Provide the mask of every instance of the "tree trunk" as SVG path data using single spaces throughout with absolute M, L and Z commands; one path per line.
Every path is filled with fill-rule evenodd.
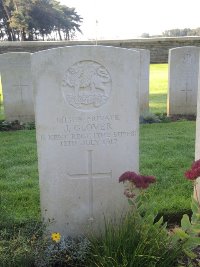
M 28 39 L 26 40 L 30 41 L 33 41 L 33 34 L 32 30 L 30 30 L 28 35 Z M 36 37 L 36 39 L 37 39 L 37 38 Z
M 26 33 L 24 27 L 21 32 L 21 41 L 26 41 Z
M 11 18 L 10 13 L 9 15 L 9 11 L 7 7 L 4 3 L 3 0 L 2 0 L 2 4 L 5 14 L 7 18 L 6 24 L 7 28 L 8 40 L 10 41 L 14 41 L 16 40 L 15 35 L 13 28 L 11 28 L 9 22 L 8 22 Z
M 58 27 L 58 32 L 60 41 L 62 41 L 62 38 L 61 33 L 59 28 Z

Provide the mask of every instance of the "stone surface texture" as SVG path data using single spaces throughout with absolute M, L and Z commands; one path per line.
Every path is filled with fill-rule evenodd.
M 41 204 L 42 214 L 46 221 L 53 220 L 49 230 L 59 232 L 63 235 L 70 235 L 75 236 L 86 233 L 92 229 L 98 232 L 104 225 L 104 217 L 118 220 L 128 209 L 127 200 L 123 194 L 124 186 L 118 182 L 119 176 L 124 172 L 130 170 L 138 172 L 139 166 L 139 98 L 140 60 L 140 53 L 127 49 L 99 46 L 75 46 L 53 49 L 32 54 L 32 65 L 33 77 L 36 100 L 36 121 L 40 184 Z
M 140 91 L 139 95 L 140 103 L 140 115 L 144 114 L 149 112 L 149 77 L 150 59 L 150 51 L 145 49 L 137 49 L 139 50 L 135 50 L 140 52 L 140 62 L 141 72 L 140 72 L 142 76 L 140 79 Z
M 9 121 L 13 121 L 17 120 L 21 122 L 30 122 L 34 121 L 34 106 L 33 91 L 31 73 L 31 68 L 30 53 L 22 52 L 16 53 L 7 53 L 0 55 L 0 68 L 2 87 L 3 93 L 5 120 Z
M 196 132 L 195 149 L 195 160 L 199 160 L 200 158 L 200 71 L 199 74 L 199 78 L 198 82 L 199 80 L 197 99 L 197 110 L 196 127 Z M 198 197 L 198 201 L 200 198 L 200 176 L 197 180 L 197 187 Z M 194 196 L 197 200 L 196 194 L 196 191 L 194 189 Z
M 168 93 L 167 108 L 167 112 L 168 116 L 180 114 L 181 115 L 196 115 L 197 101 L 198 80 L 199 58 L 199 53 L 200 49 L 197 47 L 187 46 L 185 47 L 171 49 L 169 53 L 169 80 Z

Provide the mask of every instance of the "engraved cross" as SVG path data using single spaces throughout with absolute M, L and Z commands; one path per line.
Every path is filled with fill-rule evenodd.
M 23 102 L 23 90 L 24 88 L 29 86 L 30 85 L 24 84 L 21 83 L 21 79 L 19 79 L 18 82 L 19 83 L 13 84 L 14 89 L 15 87 L 20 90 L 20 97 L 22 104 Z
M 192 90 L 190 89 L 188 89 L 188 82 L 186 82 L 186 89 L 181 90 L 181 92 L 185 92 L 185 97 L 186 105 L 188 102 L 188 92 L 192 92 Z
M 93 172 L 93 165 L 92 150 L 88 150 L 88 161 L 87 159 L 88 165 L 88 170 L 86 174 L 68 174 L 71 178 L 69 179 L 88 179 L 89 187 L 89 221 L 93 222 L 94 218 L 93 217 L 93 179 L 106 178 L 112 178 L 112 171 L 108 172 L 104 172 L 98 173 Z

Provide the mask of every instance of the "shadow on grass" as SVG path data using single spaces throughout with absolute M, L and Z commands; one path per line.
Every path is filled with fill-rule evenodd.
M 167 111 L 167 94 L 157 94 L 153 93 L 155 94 L 150 94 L 149 101 L 150 111 L 153 113 L 166 113 Z

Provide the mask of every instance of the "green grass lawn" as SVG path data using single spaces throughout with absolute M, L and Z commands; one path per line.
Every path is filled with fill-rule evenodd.
M 149 191 L 152 201 L 154 200 L 158 209 L 161 214 L 164 214 L 168 217 L 179 217 L 180 214 L 190 210 L 190 199 L 193 191 L 192 184 L 184 177 L 184 173 L 190 166 L 194 158 L 195 136 L 195 122 L 189 121 L 185 121 L 181 122 L 161 123 L 141 125 L 140 130 L 140 170 L 143 174 L 150 175 L 155 175 L 157 178 L 157 182 L 155 186 L 151 187 Z
M 0 227 L 10 224 L 16 224 L 31 219 L 35 220 L 39 218 L 39 197 L 38 176 L 37 163 L 36 148 L 35 131 L 27 131 L 0 132 L 0 198 L 1 202 L 0 209 Z
M 167 111 L 167 98 L 168 78 L 168 64 L 151 64 L 150 67 L 150 99 L 149 104 L 151 113 L 166 113 Z
M 181 214 L 190 209 L 190 197 L 192 193 L 192 187 L 189 181 L 185 179 L 183 174 L 189 167 L 194 158 L 195 122 L 184 121 L 183 122 L 150 124 L 141 125 L 140 134 L 140 170 L 142 174 L 151 175 L 155 175 L 157 179 L 157 183 L 149 191 L 151 199 L 155 204 L 161 214 L 172 215 L 176 213 Z M 0 215 L 0 227 L 16 224 L 32 220 L 36 220 L 40 217 L 37 160 L 35 130 L 20 131 L 0 132 L 0 194 L 1 198 Z
M 192 192 L 192 186 L 184 177 L 183 173 L 190 165 L 194 157 L 195 122 L 183 121 L 175 123 L 165 123 L 141 125 L 140 134 L 140 172 L 147 175 L 156 175 L 158 182 L 149 191 L 152 201 L 155 200 L 156 206 L 161 214 L 172 215 L 176 213 L 182 213 L 190 209 L 190 196 Z M 40 217 L 38 177 L 35 132 L 35 130 L 27 131 L 5 132 L 0 132 L 0 197 L 1 202 L 0 211 L 0 225 L 2 226 L 8 223 L 16 223 L 32 219 L 36 220 Z M 167 64 L 152 64 L 150 68 L 150 111 L 156 113 L 161 113 L 166 112 L 167 84 Z M 1 86 L 0 93 L 2 94 Z
M 6 262 L 6 267 L 11 260 L 15 264 L 10 266 L 18 266 L 22 267 L 22 264 L 16 265 L 16 260 L 20 261 L 20 252 L 24 261 L 29 259 L 25 255 L 31 255 L 31 251 L 27 252 L 28 245 L 39 228 L 40 215 L 39 184 L 35 130 L 21 130 L 16 131 L 0 132 L 0 266 L 3 261 Z M 190 207 L 191 197 L 193 190 L 191 182 L 185 179 L 184 173 L 190 166 L 194 158 L 195 132 L 195 121 L 182 121 L 177 122 L 144 124 L 140 124 L 140 173 L 146 175 L 151 175 L 155 176 L 157 181 L 148 190 L 150 200 L 154 205 L 158 211 L 169 222 L 180 222 L 180 219 L 184 213 L 191 213 Z M 166 113 L 167 86 L 167 64 L 156 64 L 150 66 L 150 112 L 155 113 Z M 0 119 L 3 119 L 3 108 L 0 104 Z M 26 262 L 25 266 L 32 266 Z M 154 244 L 157 241 L 153 239 Z M 2 93 L 0 86 L 0 94 Z

